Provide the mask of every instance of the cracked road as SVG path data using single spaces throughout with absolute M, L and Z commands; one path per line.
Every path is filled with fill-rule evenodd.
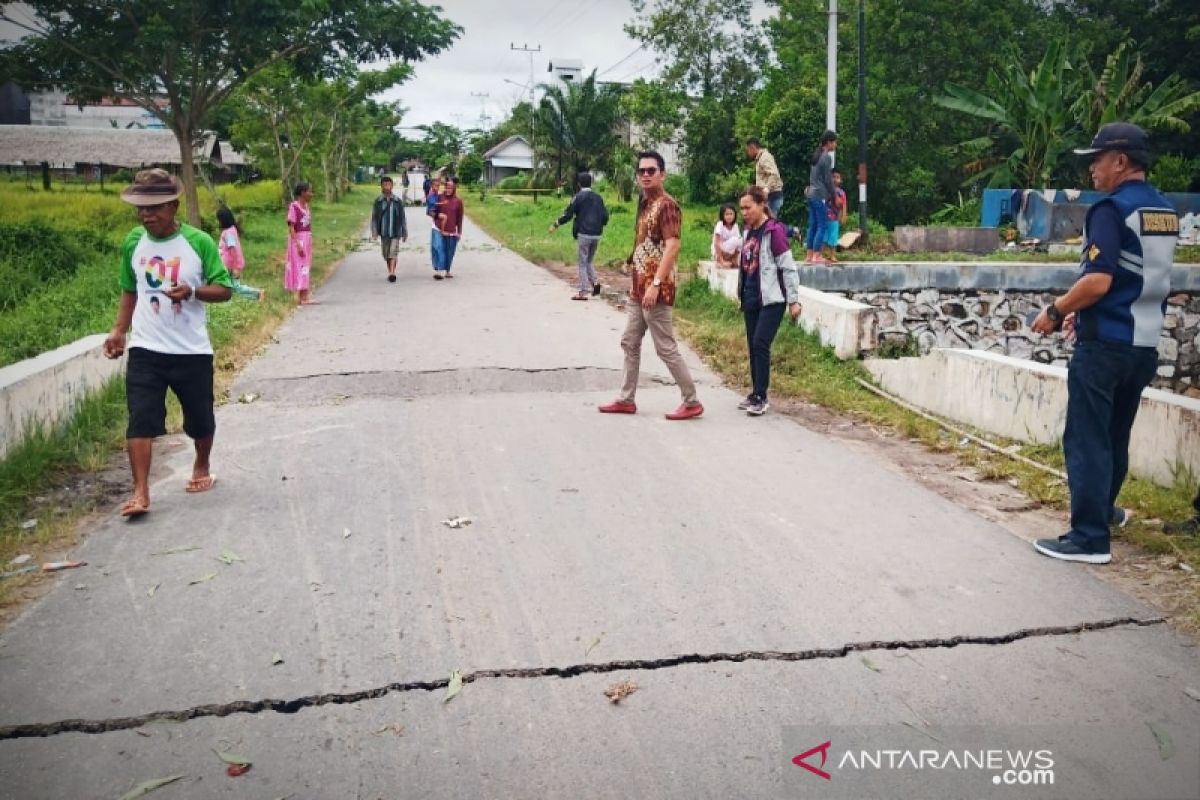
M 219 409 L 213 493 L 183 494 L 191 456 L 178 437 L 159 443 L 153 513 L 139 523 L 100 520 L 75 554 L 90 566 L 67 575 L 0 636 L 0 795 L 22 798 L 116 798 L 143 780 L 185 774 L 153 798 L 657 798 L 800 797 L 782 732 L 786 726 L 1158 724 L 1185 758 L 1200 754 L 1200 705 L 1183 692 L 1200 683 L 1200 654 L 1152 611 L 1079 567 L 1038 557 L 1024 541 L 855 451 L 776 415 L 752 420 L 734 409 L 738 397 L 688 354 L 708 412 L 697 422 L 665 422 L 679 395 L 647 344 L 638 416 L 610 418 L 594 411 L 619 385 L 621 313 L 604 303 L 569 303 L 569 287 L 469 228 L 451 282 L 430 280 L 423 219 L 411 212 L 417 232 L 402 255 L 399 283 L 388 285 L 376 250 L 353 253 L 319 294 L 324 304 L 300 310 L 234 387 L 260 399 Z M 1110 777 L 1135 768 L 1136 755 L 1105 753 L 1061 796 L 1102 798 Z M 235 750 L 254 761 L 246 776 L 228 778 L 213 749 Z M 640 690 L 613 706 L 603 691 L 624 678 Z M 443 703 L 450 670 L 464 674 L 462 694 Z M 442 520 L 469 516 L 473 524 L 452 530 Z

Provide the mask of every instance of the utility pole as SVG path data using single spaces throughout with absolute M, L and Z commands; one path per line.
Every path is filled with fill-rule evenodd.
M 483 93 L 471 92 L 470 96 L 474 98 L 481 98 L 481 111 L 479 119 L 481 129 L 486 130 L 486 126 L 488 119 L 486 111 L 486 102 L 490 95 L 490 93 L 484 92 Z
M 867 149 L 866 78 L 866 49 L 865 0 L 859 0 L 858 17 L 858 165 L 858 184 L 861 243 L 866 244 L 868 236 L 867 187 Z
M 837 67 L 838 39 L 837 33 L 838 13 L 838 0 L 829 0 L 828 23 L 827 78 L 826 130 L 836 131 Z
M 536 48 L 531 48 L 525 43 L 521 48 L 517 48 L 514 43 L 510 43 L 510 50 L 528 53 L 530 66 L 528 87 L 529 93 L 529 101 L 531 117 L 531 135 L 530 148 L 535 147 L 536 129 L 536 115 L 534 105 L 534 94 L 535 76 L 533 62 L 533 53 L 540 53 L 542 49 L 539 43 Z

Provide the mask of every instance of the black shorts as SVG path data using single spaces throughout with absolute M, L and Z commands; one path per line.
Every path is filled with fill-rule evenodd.
M 179 400 L 183 413 L 185 434 L 194 439 L 202 439 L 212 436 L 215 432 L 213 368 L 213 356 L 206 354 L 165 354 L 140 348 L 131 348 L 128 353 L 126 384 L 128 415 L 127 438 L 150 438 L 166 434 L 166 393 L 169 388 Z

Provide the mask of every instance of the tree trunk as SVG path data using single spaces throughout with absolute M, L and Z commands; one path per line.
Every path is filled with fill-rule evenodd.
M 191 122 L 185 119 L 177 119 L 173 130 L 180 148 L 181 161 L 180 176 L 184 189 L 184 198 L 186 202 L 188 223 L 196 227 L 200 227 L 201 217 L 196 181 L 193 149 L 192 144 L 193 132 Z

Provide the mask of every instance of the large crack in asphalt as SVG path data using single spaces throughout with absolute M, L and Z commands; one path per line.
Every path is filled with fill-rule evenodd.
M 620 382 L 621 369 L 591 366 L 536 368 L 486 366 L 482 367 L 424 370 L 372 370 L 321 373 L 240 381 L 235 388 L 235 394 L 255 393 L 265 401 L 320 402 L 358 397 L 414 398 L 456 394 L 597 392 L 614 389 Z M 642 378 L 641 385 L 671 385 L 670 379 L 649 375 Z
M 1145 627 L 1165 624 L 1165 617 L 1144 618 L 1124 617 L 1064 626 L 1027 628 L 1000 635 L 963 635 L 946 638 L 861 641 L 835 647 L 790 651 L 744 651 L 732 653 L 687 654 L 647 660 L 626 660 L 558 666 L 477 670 L 461 676 L 464 684 L 489 679 L 571 678 L 587 674 L 601 674 L 622 671 L 653 671 L 694 664 L 737 663 L 752 661 L 777 661 L 790 662 L 843 659 L 851 654 L 871 651 L 948 649 L 960 646 L 1001 646 L 1028 639 L 1065 636 L 1124 627 Z M 437 680 L 398 682 L 360 691 L 303 696 L 292 699 L 243 700 L 195 706 L 187 709 L 158 711 L 136 716 L 95 720 L 71 719 L 48 723 L 22 724 L 0 727 L 0 740 L 48 737 L 71 732 L 96 734 L 137 728 L 156 721 L 184 721 L 237 714 L 256 714 L 268 711 L 284 714 L 293 714 L 305 708 L 356 703 L 381 698 L 389 694 L 440 690 L 448 687 L 449 677 Z

